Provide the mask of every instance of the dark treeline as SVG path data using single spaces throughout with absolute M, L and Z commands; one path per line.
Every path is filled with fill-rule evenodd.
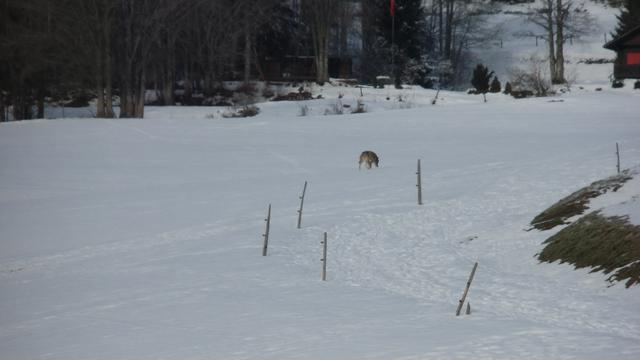
M 96 100 L 96 117 L 114 117 L 114 99 L 118 99 L 119 117 L 144 117 L 145 91 L 152 86 L 159 95 L 158 103 L 166 105 L 193 103 L 194 95 L 212 96 L 221 88 L 223 80 L 251 81 L 265 79 L 265 63 L 298 57 L 313 57 L 313 77 L 320 84 L 329 80 L 329 58 L 347 58 L 355 64 L 353 76 L 364 82 L 374 82 L 377 75 L 390 75 L 399 82 L 433 86 L 435 81 L 452 87 L 462 78 L 469 47 L 488 37 L 479 27 L 478 9 L 491 2 L 459 0 L 395 0 L 395 32 L 391 33 L 390 1 L 340 0 L 0 0 L 0 121 L 6 120 L 9 108 L 13 119 L 43 118 L 46 102 L 67 101 L 85 96 Z M 181 90 L 176 100 L 176 86 Z

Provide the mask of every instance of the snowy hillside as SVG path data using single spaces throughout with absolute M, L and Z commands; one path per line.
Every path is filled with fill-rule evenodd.
M 547 98 L 519 100 L 491 96 L 485 105 L 480 97 L 444 92 L 442 105 L 404 108 L 393 95 L 390 100 L 364 93 L 370 113 L 338 116 L 318 115 L 336 99 L 308 101 L 314 115 L 298 117 L 300 103 L 261 103 L 262 113 L 253 119 L 223 119 L 210 108 L 150 108 L 145 120 L 112 120 L 78 119 L 8 123 L 0 126 L 0 239 L 0 354 L 7 359 L 342 359 L 517 358 L 636 359 L 640 353 L 640 317 L 637 287 L 607 286 L 603 275 L 560 265 L 539 264 L 534 257 L 548 234 L 522 231 L 534 215 L 575 189 L 615 172 L 614 143 L 621 143 L 623 168 L 640 163 L 640 126 L 636 114 L 638 95 L 629 91 L 575 92 L 554 103 Z M 473 263 L 480 262 L 469 296 L 473 314 L 456 318 L 454 312 Z M 357 156 L 368 148 L 380 156 L 380 169 L 357 171 Z M 273 204 L 269 255 L 261 256 L 267 204 Z M 328 232 L 328 282 L 320 281 L 322 232 Z M 416 159 L 422 159 L 424 206 L 416 206 Z M 301 230 L 296 229 L 296 213 L 304 181 L 309 181 Z M 416 92 L 416 97 L 432 99 L 433 91 Z
M 640 359 L 640 286 L 609 285 L 606 275 L 568 265 L 540 263 L 536 257 L 548 237 L 561 229 L 526 231 L 533 217 L 575 190 L 616 173 L 615 143 L 620 143 L 622 168 L 640 165 L 639 91 L 608 87 L 611 64 L 575 66 L 576 83 L 571 92 L 548 98 L 515 99 L 503 94 L 488 94 L 488 104 L 479 96 L 441 91 L 434 107 L 435 91 L 409 87 L 405 89 L 359 89 L 337 85 L 311 88 L 323 100 L 260 103 L 261 114 L 251 118 L 224 119 L 222 107 L 147 107 L 144 119 L 101 119 L 79 118 L 1 123 L 0 131 L 0 359 L 23 360 L 296 359 Z M 637 180 L 613 197 L 597 199 L 590 206 L 638 221 Z M 536 47 L 511 38 L 480 56 L 497 74 L 506 74 L 508 63 Z M 601 47 L 601 32 L 583 44 L 568 48 L 573 65 L 581 57 L 614 57 Z M 454 316 L 474 262 L 479 264 L 467 298 L 472 314 Z M 358 157 L 363 150 L 373 150 L 380 156 L 380 168 L 358 171 Z M 424 206 L 416 205 L 416 160 L 421 159 Z M 595 8 L 603 33 L 613 27 L 612 10 Z M 327 281 L 321 281 L 322 233 L 328 232 Z M 272 204 L 268 256 L 261 256 L 268 204 Z M 303 182 L 308 181 L 301 229 L 295 229 Z M 495 21 L 510 21 L 513 29 L 519 20 L 502 15 Z M 362 100 L 367 113 L 350 114 Z M 60 117 L 62 109 L 49 108 L 48 117 Z M 91 114 L 86 108 L 64 116 Z M 338 108 L 344 115 L 328 115 Z

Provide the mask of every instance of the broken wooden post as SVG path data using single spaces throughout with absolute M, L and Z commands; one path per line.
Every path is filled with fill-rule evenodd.
M 416 185 L 418 189 L 418 205 L 422 205 L 422 197 L 421 178 L 421 164 L 420 159 L 418 159 L 417 166 L 417 173 L 416 171 L 417 177 L 417 185 Z
M 462 297 L 459 301 L 459 304 L 456 312 L 456 316 L 459 316 L 461 312 L 462 308 L 468 292 L 472 281 L 476 270 L 478 265 L 477 261 L 473 268 L 468 281 Z
M 328 233 L 324 232 L 324 240 L 320 243 L 323 244 L 323 257 L 321 260 L 323 264 L 322 271 L 322 281 L 326 281 L 326 276 L 327 256 L 327 234 Z
M 616 147 L 617 163 L 617 172 L 619 175 L 620 171 L 620 158 L 619 145 L 620 144 L 616 143 Z
M 298 217 L 297 228 L 300 229 L 301 227 L 301 223 L 303 207 L 304 199 L 306 191 L 307 185 L 307 181 L 305 181 L 303 191 L 301 196 L 299 197 L 301 201 L 300 203 L 300 207 L 298 211 Z
M 263 234 L 264 240 L 263 251 L 262 256 L 267 256 L 268 241 L 270 228 L 271 210 L 271 204 L 269 204 L 268 211 L 268 215 L 266 219 L 265 218 L 266 226 L 265 234 Z
M 439 95 L 440 89 L 439 85 L 435 96 L 431 103 L 433 104 L 431 105 L 436 105 L 437 100 Z

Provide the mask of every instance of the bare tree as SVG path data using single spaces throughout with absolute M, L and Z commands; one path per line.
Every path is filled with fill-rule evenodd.
M 313 46 L 316 70 L 316 82 L 323 83 L 329 80 L 328 66 L 330 33 L 332 23 L 338 11 L 342 1 L 338 0 L 303 0 L 302 5 L 303 18 L 311 33 Z
M 483 3 L 475 3 L 465 0 L 431 0 L 427 7 L 428 11 L 427 15 L 429 19 L 427 29 L 429 36 L 435 39 L 430 53 L 433 58 L 437 60 L 437 67 L 440 73 L 448 74 L 441 81 L 450 85 L 466 84 L 467 78 L 467 72 L 471 68 L 466 68 L 471 62 L 467 61 L 470 57 L 470 49 L 486 42 L 495 36 L 495 30 L 486 26 L 484 15 L 487 10 L 491 10 L 491 5 Z
M 120 102 L 120 117 L 144 117 L 144 108 L 147 74 L 147 69 L 151 59 L 150 55 L 167 25 L 175 22 L 168 22 L 169 18 L 178 19 L 183 18 L 198 2 L 185 0 L 115 0 L 119 3 L 116 9 L 114 33 L 118 54 L 116 64 L 119 76 Z
M 534 8 L 527 20 L 544 30 L 548 48 L 548 55 L 551 80 L 552 84 L 559 84 L 566 83 L 564 65 L 565 61 L 564 54 L 564 46 L 567 41 L 579 38 L 592 30 L 593 18 L 584 5 L 573 0 L 540 0 L 538 7 Z

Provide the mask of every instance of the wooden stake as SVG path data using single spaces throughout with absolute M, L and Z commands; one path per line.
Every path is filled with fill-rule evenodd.
M 301 227 L 301 223 L 303 207 L 304 199 L 306 191 L 307 185 L 307 181 L 305 181 L 303 191 L 301 196 L 299 197 L 301 201 L 300 203 L 300 207 L 298 211 L 298 217 L 297 228 L 300 229 Z
M 268 215 L 266 219 L 265 218 L 266 226 L 265 234 L 263 234 L 264 240 L 263 251 L 262 256 L 267 256 L 268 241 L 270 228 L 271 210 L 271 204 L 269 204 L 268 211 Z
M 467 302 L 466 315 L 470 315 L 471 313 L 471 311 L 470 302 Z
M 478 265 L 478 263 L 476 262 L 471 273 L 462 297 L 459 301 L 459 304 L 456 312 L 456 316 L 459 316 L 461 312 L 463 305 L 469 290 L 472 281 Z
M 617 163 L 617 172 L 619 175 L 620 171 L 620 158 L 619 145 L 620 144 L 616 143 L 616 147 Z
M 321 260 L 323 264 L 322 271 L 322 281 L 326 281 L 326 276 L 327 256 L 327 234 L 328 233 L 324 232 L 324 240 L 320 243 L 323 244 L 323 257 Z
M 416 185 L 418 189 L 418 205 L 422 205 L 422 195 L 421 176 L 421 163 L 420 159 L 418 159 L 417 166 L 417 173 L 416 171 L 417 179 L 417 185 Z

